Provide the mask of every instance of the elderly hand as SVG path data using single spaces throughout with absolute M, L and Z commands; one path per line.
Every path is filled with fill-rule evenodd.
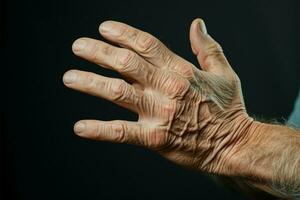
M 164 157 L 180 165 L 206 172 L 229 175 L 236 173 L 238 153 L 247 143 L 249 134 L 247 130 L 251 127 L 253 121 L 246 113 L 239 79 L 227 61 L 219 44 L 212 39 L 207 33 L 204 22 L 200 19 L 195 19 L 191 25 L 190 32 L 191 47 L 199 62 L 201 69 L 175 54 L 157 39 L 148 33 L 139 30 L 125 24 L 113 21 L 106 21 L 99 26 L 100 35 L 119 46 L 114 46 L 99 40 L 87 38 L 81 38 L 75 41 L 72 48 L 76 55 L 109 69 L 115 70 L 127 78 L 130 82 L 115 78 L 110 78 L 84 71 L 72 70 L 66 72 L 63 78 L 64 83 L 67 87 L 106 99 L 137 113 L 139 117 L 138 122 L 133 122 L 117 120 L 113 121 L 83 120 L 76 123 L 74 127 L 75 133 L 83 137 L 97 140 L 136 144 L 155 150 Z

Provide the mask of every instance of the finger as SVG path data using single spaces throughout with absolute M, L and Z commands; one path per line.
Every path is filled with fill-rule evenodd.
M 149 78 L 151 78 L 155 72 L 155 67 L 151 66 L 151 64 L 147 62 L 131 50 L 116 47 L 101 41 L 93 39 L 87 38 L 80 38 L 75 41 L 72 47 L 74 53 L 79 56 L 87 60 L 103 66 L 107 68 L 115 70 L 122 74 L 143 84 L 149 83 Z
M 114 78 L 110 78 L 95 74 L 94 73 L 75 70 L 70 70 L 64 74 L 63 79 L 64 84 L 68 87 L 73 89 L 93 95 L 102 98 L 106 99 L 124 107 L 131 110 L 135 112 L 139 112 L 141 108 L 140 109 L 141 102 L 145 102 L 145 95 L 142 95 L 142 91 L 137 90 L 129 84 L 124 81 L 125 80 Z
M 149 33 L 142 31 L 130 26 L 123 23 L 112 21 L 106 21 L 101 24 L 99 28 L 100 33 L 107 39 L 119 44 L 120 45 L 133 50 L 155 66 L 162 68 L 166 68 L 177 72 L 183 75 L 188 77 L 193 75 L 193 70 L 194 66 L 190 63 L 175 54 L 171 51 L 160 41 Z
M 139 122 L 134 122 L 119 120 L 110 121 L 88 120 L 81 120 L 74 125 L 74 132 L 78 135 L 85 138 L 102 141 L 107 141 L 119 143 L 128 143 L 130 144 L 139 145 L 150 148 L 154 148 L 158 146 L 163 145 L 165 141 L 165 137 L 164 134 L 160 134 L 160 137 L 157 137 L 157 133 L 153 132 L 150 127 L 146 126 L 146 125 Z
M 222 74 L 229 69 L 230 69 L 230 66 L 223 52 L 221 47 L 214 39 L 210 37 L 207 33 L 206 27 L 203 20 L 201 19 L 195 19 L 192 23 L 190 29 L 190 37 L 191 47 L 193 52 L 197 57 L 198 61 L 201 66 L 203 70 L 216 73 L 221 75 Z
M 184 80 L 184 78 L 177 75 L 169 71 L 156 68 L 135 53 L 129 50 L 115 47 L 106 43 L 97 40 L 86 38 L 81 38 L 74 42 L 73 49 L 76 54 L 86 59 L 101 65 L 114 69 L 124 75 L 140 82 L 143 86 L 150 87 L 157 90 L 162 92 L 167 95 L 173 97 L 183 96 L 188 89 L 188 80 Z M 85 47 L 78 50 L 78 46 L 83 42 Z

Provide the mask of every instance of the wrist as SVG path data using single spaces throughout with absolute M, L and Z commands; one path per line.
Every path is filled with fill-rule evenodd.
M 265 158 L 269 155 L 266 154 L 266 149 L 272 149 L 272 142 L 270 142 L 270 134 L 265 134 L 272 132 L 270 129 L 272 128 L 268 124 L 262 123 L 258 121 L 253 120 L 253 118 L 249 117 L 247 127 L 241 128 L 241 132 L 238 133 L 239 137 L 239 140 L 233 144 L 229 153 L 229 158 L 227 164 L 230 169 L 228 175 L 237 177 L 246 178 L 247 180 L 261 183 L 265 183 L 270 181 L 273 177 L 270 160 Z
M 227 135 L 220 142 L 225 145 L 218 145 L 219 147 L 223 146 L 223 150 L 220 150 L 220 154 L 218 160 L 220 161 L 217 163 L 218 167 L 217 173 L 221 175 L 229 176 L 246 177 L 251 176 L 252 173 L 249 167 L 249 160 L 244 157 L 247 151 L 252 140 L 255 141 L 259 132 L 258 130 L 261 126 L 259 122 L 254 121 L 254 119 L 248 116 L 247 112 L 241 112 L 229 117 L 227 117 L 222 126 L 222 130 L 218 132 Z
M 245 137 L 244 138 L 240 145 L 234 145 L 234 147 L 227 158 L 226 166 L 232 170 L 228 170 L 226 175 L 232 178 L 238 178 L 234 180 L 243 180 L 243 182 L 250 186 L 264 191 L 279 197 L 284 197 L 296 195 L 299 195 L 299 187 L 300 179 L 298 175 L 300 171 L 299 168 L 300 161 L 298 152 L 300 152 L 300 138 L 299 133 L 292 129 L 278 125 L 267 124 L 256 121 L 252 121 L 251 125 L 244 132 Z
M 200 166 L 204 171 L 221 175 L 229 176 L 233 175 L 234 177 L 240 170 L 239 168 L 245 163 L 239 163 L 240 152 L 244 147 L 249 139 L 251 131 L 255 129 L 256 124 L 252 118 L 248 116 L 244 109 L 236 109 L 235 111 L 231 110 L 230 112 L 223 112 L 210 122 L 211 126 L 207 126 L 205 130 L 202 133 L 206 139 L 204 141 L 210 141 L 209 149 L 207 149 L 208 155 L 205 159 L 206 162 Z M 210 163 L 209 165 L 206 163 Z
M 237 140 L 234 141 L 230 147 L 230 148 L 227 153 L 229 155 L 225 156 L 229 159 L 226 159 L 226 163 L 229 169 L 229 174 L 227 174 L 231 176 L 244 177 L 252 177 L 253 175 L 250 165 L 253 155 L 248 154 L 251 150 L 255 148 L 257 142 L 259 142 L 259 133 L 258 129 L 261 129 L 261 123 L 253 120 L 252 118 L 248 117 L 248 118 L 244 120 L 247 121 L 247 126 L 243 125 L 239 120 L 235 122 L 237 127 L 241 127 L 235 133 L 237 136 Z

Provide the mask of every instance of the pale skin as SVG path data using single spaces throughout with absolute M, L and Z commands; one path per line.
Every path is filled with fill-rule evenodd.
M 74 127 L 75 133 L 82 137 L 96 140 L 139 145 L 155 151 L 161 155 L 179 165 L 203 172 L 237 178 L 245 184 L 263 190 L 279 197 L 288 198 L 297 197 L 300 185 L 300 133 L 288 127 L 261 123 L 254 120 L 247 114 L 244 103 L 239 79 L 228 62 L 219 44 L 208 34 L 203 20 L 197 19 L 192 22 L 190 30 L 190 39 L 192 51 L 197 57 L 200 67 L 196 66 L 172 52 L 161 42 L 150 34 L 120 22 L 110 21 L 103 22 L 99 28 L 100 34 L 115 45 L 89 38 L 81 38 L 75 41 L 72 47 L 73 51 L 76 55 L 101 66 L 119 72 L 127 81 L 121 79 L 105 77 L 94 73 L 76 70 L 71 70 L 65 73 L 63 80 L 66 86 L 76 90 L 109 100 L 138 114 L 140 118 L 135 122 L 117 120 L 111 121 L 89 120 L 82 120 L 76 123 Z

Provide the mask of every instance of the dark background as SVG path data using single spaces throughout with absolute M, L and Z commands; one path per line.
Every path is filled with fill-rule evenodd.
M 109 76 L 118 76 L 116 73 L 106 70 L 75 57 L 71 51 L 71 44 L 77 37 L 86 36 L 101 39 L 98 33 L 98 25 L 105 20 L 112 19 L 124 22 L 152 33 L 178 54 L 196 64 L 190 49 L 188 37 L 189 25 L 194 18 L 201 17 L 205 20 L 209 32 L 222 46 L 229 60 L 241 79 L 247 108 L 250 114 L 267 119 L 277 119 L 283 123 L 293 108 L 293 102 L 297 95 L 300 71 L 299 62 L 299 1 L 253 1 L 158 1 L 116 1 L 84 0 L 80 1 L 68 0 L 28 1 L 2 0 L 0 9 L 1 21 L 1 124 L 0 128 L 1 170 L 1 199 L 119 199 L 124 196 L 134 199 L 245 199 L 244 195 L 223 190 L 203 174 L 186 170 L 177 166 L 162 158 L 153 152 L 134 146 L 90 141 L 78 137 L 73 134 L 73 123 L 80 119 L 91 118 L 107 120 L 114 119 L 136 120 L 137 116 L 109 102 L 64 88 L 61 80 L 64 72 L 72 67 L 95 72 Z

